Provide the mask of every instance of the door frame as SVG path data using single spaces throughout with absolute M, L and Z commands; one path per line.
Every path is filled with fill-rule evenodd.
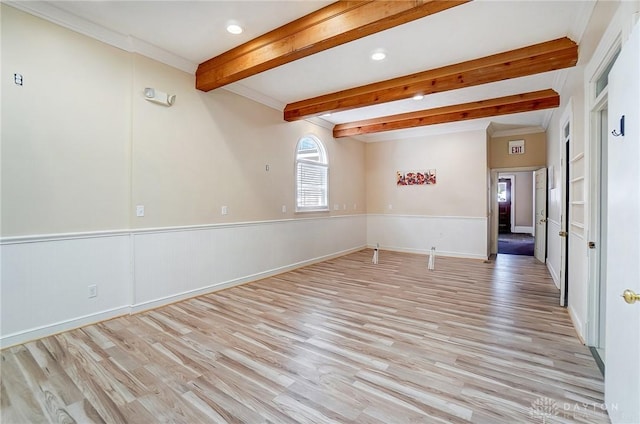
M 545 264 L 547 263 L 547 238 L 548 231 L 547 224 L 549 213 L 548 209 L 549 197 L 548 191 L 549 181 L 548 167 L 543 167 L 533 172 L 533 199 L 534 213 L 533 217 L 534 235 L 534 257 L 539 261 Z M 541 175 L 544 186 L 542 191 L 544 195 L 542 208 L 538 200 L 538 175 Z M 542 244 L 543 251 L 540 258 L 538 255 L 539 249 L 537 247 Z M 541 232 L 545 236 L 541 239 L 538 229 L 539 223 L 542 227 Z M 541 214 L 538 214 L 538 210 L 540 210 Z
M 598 118 L 601 111 L 608 103 L 608 86 L 596 97 L 596 82 L 613 58 L 620 50 L 622 43 L 622 30 L 611 25 L 605 33 L 585 70 L 585 81 L 584 85 L 585 101 L 585 120 L 587 127 L 587 136 L 585 142 L 585 152 L 587 167 L 584 172 L 587 186 L 586 199 L 588 206 L 585 211 L 588 227 L 586 232 L 587 240 L 596 242 L 596 250 L 603 242 L 598 236 L 601 214 L 599 200 L 599 183 L 598 179 L 600 171 L 601 124 Z M 600 289 L 599 278 L 603 259 L 594 249 L 589 249 L 587 261 L 587 317 L 584 330 L 585 344 L 589 346 L 599 346 L 600 338 L 599 326 L 600 308 Z
M 497 254 L 498 246 L 498 209 L 497 192 L 498 174 L 502 173 L 525 172 L 531 171 L 532 172 L 537 170 L 545 166 L 532 166 L 528 167 L 497 168 L 490 169 L 490 180 L 491 184 L 490 191 L 491 212 L 490 229 L 490 254 Z
M 558 278 L 558 289 L 560 289 L 560 305 L 568 308 L 569 278 L 568 274 L 569 268 L 569 246 L 571 205 L 569 204 L 570 198 L 570 187 L 571 147 L 574 134 L 573 98 L 570 98 L 562 114 L 559 122 L 560 146 L 560 184 L 554 187 L 560 189 L 560 221 L 556 222 L 552 220 L 548 220 L 557 225 L 560 231 L 565 233 L 564 237 L 558 235 L 560 242 L 560 266 Z M 569 133 L 565 136 L 565 128 L 569 125 Z
M 607 139 L 602 140 L 602 126 L 600 115 L 603 109 L 607 107 L 608 101 L 608 89 L 604 89 L 591 106 L 589 125 L 589 189 L 588 194 L 589 198 L 588 223 L 587 240 L 596 244 L 595 249 L 588 249 L 588 265 L 587 282 L 588 286 L 587 299 L 587 320 L 585 326 L 585 343 L 589 346 L 601 348 L 603 343 L 601 339 L 600 325 L 604 323 L 602 319 L 601 301 L 602 291 L 601 284 L 602 270 L 607 257 L 603 250 L 607 235 L 600 234 L 603 216 L 601 208 L 602 204 L 601 189 L 601 143 L 606 143 Z

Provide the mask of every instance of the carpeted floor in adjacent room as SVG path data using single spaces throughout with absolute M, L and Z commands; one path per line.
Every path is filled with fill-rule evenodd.
M 510 233 L 506 234 L 498 234 L 498 254 L 504 254 L 519 255 L 534 256 L 534 248 L 535 240 L 532 235 L 523 233 Z

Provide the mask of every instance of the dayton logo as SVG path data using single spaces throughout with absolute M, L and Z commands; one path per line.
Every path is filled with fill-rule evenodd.
M 556 401 L 552 399 L 544 397 L 540 397 L 531 403 L 530 412 L 529 412 L 531 417 L 536 419 L 540 419 L 543 424 L 547 424 L 549 418 L 553 417 L 558 415 L 559 409 Z

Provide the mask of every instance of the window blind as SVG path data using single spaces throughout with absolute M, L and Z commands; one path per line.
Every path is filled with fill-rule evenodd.
M 309 210 L 328 209 L 327 186 L 327 179 L 328 169 L 325 164 L 311 163 L 299 160 L 297 163 L 297 206 L 298 210 L 311 209 Z

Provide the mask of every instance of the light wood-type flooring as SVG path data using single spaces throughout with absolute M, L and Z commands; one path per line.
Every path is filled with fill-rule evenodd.
M 171 423 L 458 423 L 609 422 L 603 407 L 603 380 L 587 348 L 579 343 L 566 310 L 558 305 L 558 293 L 544 265 L 529 257 L 499 255 L 495 262 L 437 257 L 435 271 L 428 271 L 426 256 L 381 251 L 379 265 L 371 264 L 371 249 L 132 316 L 122 317 L 3 350 L 1 374 L 1 424 L 54 422 Z

